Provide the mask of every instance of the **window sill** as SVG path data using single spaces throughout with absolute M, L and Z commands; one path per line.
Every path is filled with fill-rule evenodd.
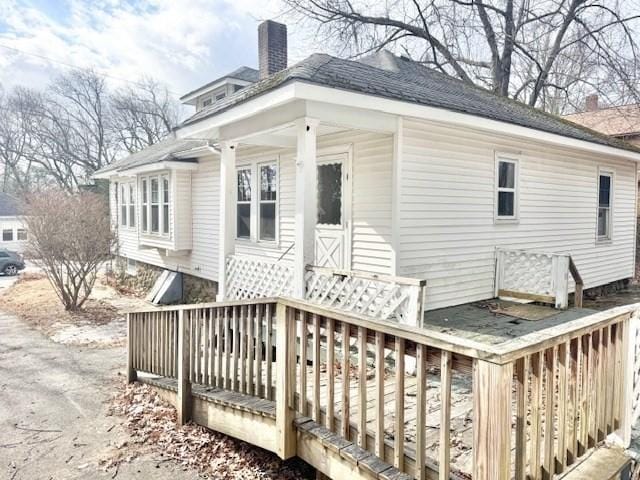
M 494 224 L 498 225 L 503 224 L 507 225 L 512 224 L 519 224 L 519 218 L 496 218 L 498 217 L 494 218 Z
M 596 239 L 596 246 L 602 245 L 605 246 L 613 244 L 613 240 L 610 238 L 605 238 L 601 239 Z
M 268 248 L 275 249 L 279 248 L 280 244 L 279 240 L 254 240 L 247 238 L 235 238 L 235 242 L 240 244 L 258 246 Z

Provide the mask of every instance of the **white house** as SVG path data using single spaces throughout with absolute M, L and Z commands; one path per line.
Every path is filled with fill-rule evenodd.
M 183 100 L 196 106 L 196 112 L 176 130 L 174 137 L 104 168 L 95 176 L 110 179 L 113 219 L 118 226 L 121 256 L 218 282 L 219 298 L 239 298 L 285 294 L 300 297 L 315 295 L 322 301 L 322 290 L 353 294 L 373 281 L 422 287 L 426 310 L 492 298 L 510 272 L 503 269 L 496 275 L 496 248 L 542 253 L 521 258 L 516 280 L 535 293 L 539 275 L 554 277 L 551 264 L 570 255 L 587 289 L 634 276 L 638 148 L 459 81 L 384 51 L 353 62 L 317 53 L 286 69 L 286 26 L 269 21 L 260 25 L 260 73 L 245 67 L 188 94 Z M 548 282 L 546 293 L 566 281 L 567 268 Z M 360 287 L 340 282 L 350 276 L 359 277 Z M 323 269 L 308 270 L 309 265 L 337 270 L 340 276 Z
M 8 249 L 13 251 L 20 252 L 24 249 L 28 234 L 27 229 L 21 217 L 21 213 L 17 199 L 8 194 L 0 192 L 0 248 Z

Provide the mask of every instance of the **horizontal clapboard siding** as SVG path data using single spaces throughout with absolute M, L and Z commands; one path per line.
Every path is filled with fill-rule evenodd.
M 587 288 L 634 276 L 636 176 L 634 163 L 603 157 L 596 157 L 578 152 L 459 128 L 405 118 L 403 130 L 403 151 L 399 195 L 399 274 L 427 279 L 427 308 L 431 309 L 493 297 L 495 248 L 501 247 L 542 250 L 573 255 Z M 494 224 L 494 193 L 495 151 L 519 154 L 519 219 L 518 223 Z M 597 179 L 599 166 L 615 171 L 613 207 L 613 240 L 607 243 L 596 243 Z
M 199 159 L 199 169 L 194 172 L 182 172 L 175 178 L 176 182 L 175 188 L 176 195 L 191 198 L 191 202 L 184 205 L 176 218 L 180 220 L 175 224 L 175 228 L 180 229 L 180 237 L 183 244 L 191 244 L 191 252 L 178 256 L 165 256 L 155 248 L 139 248 L 137 230 L 119 226 L 114 183 L 110 189 L 110 201 L 112 221 L 118 227 L 119 255 L 140 262 L 172 270 L 176 270 L 214 281 L 218 281 L 219 191 L 219 160 L 208 157 Z M 136 207 L 136 226 L 140 220 L 139 203 Z M 173 220 L 175 214 L 173 202 L 169 216 Z M 172 235 L 176 233 L 173 229 L 174 222 L 172 220 Z

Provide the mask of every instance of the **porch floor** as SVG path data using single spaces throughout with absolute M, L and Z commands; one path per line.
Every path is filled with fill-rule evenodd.
M 593 309 L 572 307 L 566 310 L 557 310 L 553 308 L 530 304 L 525 304 L 504 300 L 494 299 L 486 301 L 477 302 L 439 309 L 425 312 L 423 326 L 427 330 L 450 334 L 457 337 L 491 345 L 497 345 L 521 336 L 536 332 L 595 313 Z M 526 317 L 538 319 L 526 319 L 522 316 Z

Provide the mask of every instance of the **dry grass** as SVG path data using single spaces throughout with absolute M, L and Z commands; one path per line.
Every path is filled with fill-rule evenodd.
M 107 458 L 102 459 L 101 466 L 108 471 L 116 471 L 121 463 L 130 461 L 140 455 L 151 453 L 190 469 L 194 469 L 205 478 L 246 480 L 251 479 L 280 480 L 308 479 L 313 478 L 314 470 L 300 460 L 281 461 L 275 455 L 243 442 L 191 423 L 181 427 L 176 426 L 176 409 L 165 402 L 148 386 L 135 384 L 125 386 L 119 382 L 110 405 L 109 414 L 125 417 L 124 425 L 131 440 L 116 446 Z
M 92 323 L 98 325 L 110 322 L 117 314 L 117 309 L 103 301 L 91 299 L 87 300 L 82 311 L 76 312 L 66 311 L 46 277 L 42 274 L 25 273 L 21 275 L 17 282 L 6 290 L 0 298 L 0 309 L 6 312 L 12 313 L 39 328 L 47 329 L 56 323 Z

